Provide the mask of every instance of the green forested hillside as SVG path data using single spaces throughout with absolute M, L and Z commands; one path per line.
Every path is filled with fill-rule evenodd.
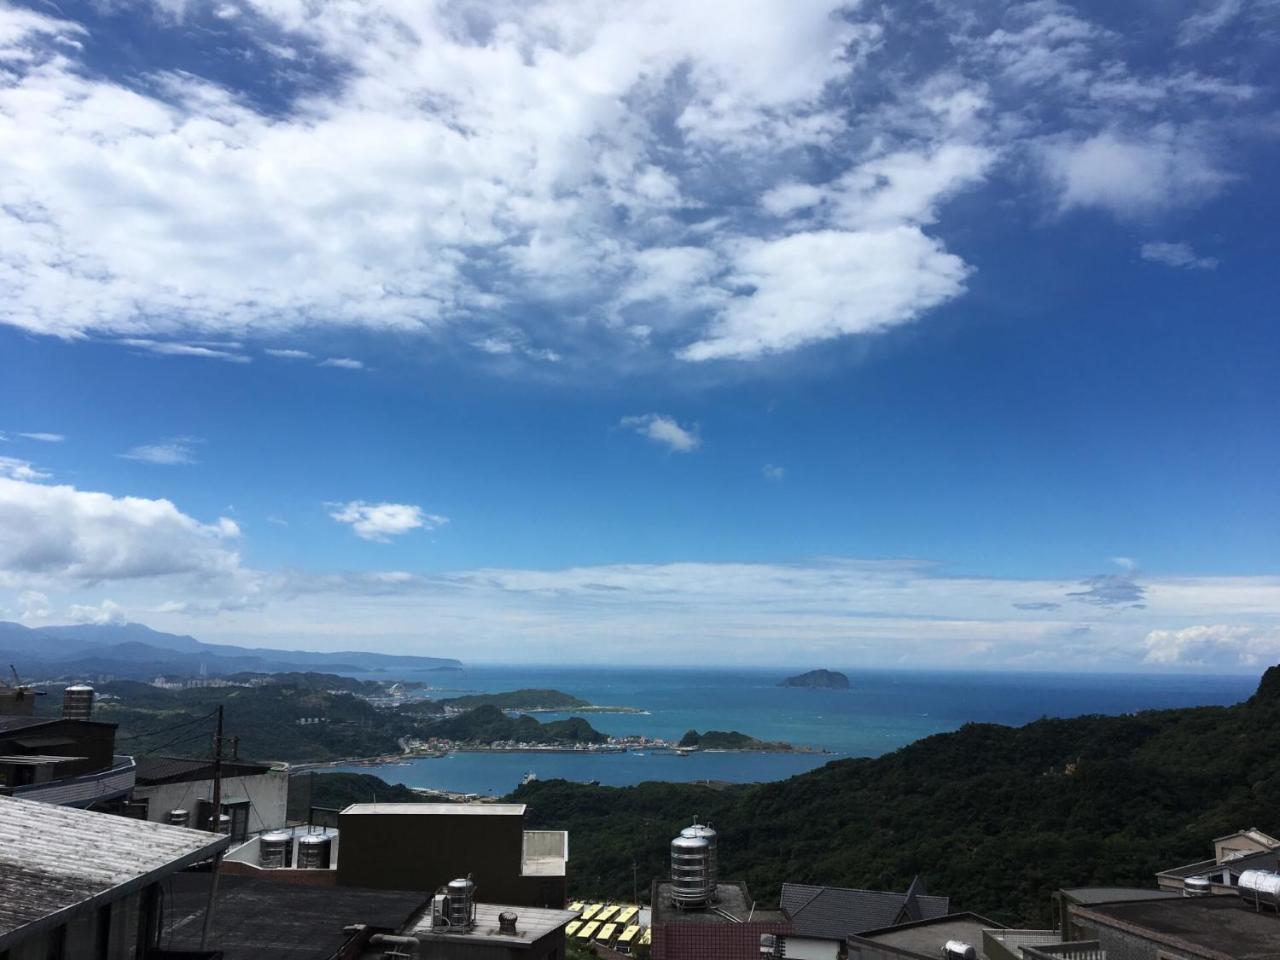
M 520 741 L 532 743 L 580 742 L 602 743 L 608 738 L 594 728 L 583 718 L 572 718 L 540 724 L 535 718 L 525 715 L 510 717 L 497 706 L 485 705 L 456 716 L 435 722 L 428 729 L 429 735 L 457 741 L 488 743 L 499 741 Z
M 551 709 L 564 710 L 590 706 L 589 702 L 572 695 L 553 689 L 523 688 L 510 692 L 487 694 L 473 694 L 446 699 L 439 702 L 460 709 L 467 709 L 482 706 L 493 706 L 506 710 L 546 710 Z
M 1048 895 L 1061 886 L 1100 884 L 1153 885 L 1156 870 L 1206 857 L 1210 839 L 1246 825 L 1280 830 L 1280 668 L 1271 668 L 1253 700 L 1234 707 L 1145 712 L 1130 716 L 1043 720 L 1018 728 L 973 723 L 953 733 L 933 736 L 878 759 L 841 760 L 783 782 L 719 789 L 659 782 L 628 788 L 594 787 L 560 781 L 537 781 L 520 788 L 514 797 L 530 805 L 530 827 L 572 830 L 571 893 L 596 897 L 629 896 L 634 860 L 642 877 L 660 875 L 667 869 L 667 842 L 696 816 L 713 821 L 720 833 L 721 875 L 746 879 L 759 901 L 775 903 L 784 880 L 902 890 L 918 872 L 933 892 L 949 894 L 954 906 L 1008 922 L 1047 920 Z

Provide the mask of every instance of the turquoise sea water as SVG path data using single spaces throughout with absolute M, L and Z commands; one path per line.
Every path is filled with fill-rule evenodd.
M 435 697 L 536 687 L 556 688 L 598 704 L 621 705 L 645 709 L 647 714 L 586 714 L 593 727 L 612 735 L 638 733 L 677 740 L 688 729 L 738 730 L 764 740 L 778 740 L 826 749 L 830 754 L 707 753 L 684 758 L 665 754 L 473 753 L 374 768 L 336 767 L 374 773 L 390 781 L 464 792 L 503 794 L 514 788 L 525 773 L 622 786 L 649 780 L 691 781 L 704 779 L 744 782 L 782 779 L 843 756 L 876 756 L 931 734 L 952 730 L 970 721 L 1018 725 L 1046 716 L 1062 717 L 1238 702 L 1253 694 L 1257 676 L 1131 675 L 846 670 L 854 689 L 845 691 L 781 688 L 775 685 L 787 671 L 751 669 L 633 669 L 482 666 L 459 671 L 396 675 L 428 682 Z M 568 714 L 538 714 L 540 720 L 558 719 Z

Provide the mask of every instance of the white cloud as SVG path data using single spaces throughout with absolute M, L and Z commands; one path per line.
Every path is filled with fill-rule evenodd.
M 169 341 L 141 338 L 122 338 L 114 342 L 164 356 L 192 357 L 214 359 L 243 364 L 251 362 L 251 358 L 235 351 L 238 345 L 234 344 L 211 346 L 203 344 Z
M 722 358 L 750 359 L 849 334 L 878 332 L 915 320 L 922 312 L 962 293 L 968 269 L 963 261 L 913 225 L 857 231 L 828 230 L 794 234 L 779 240 L 744 242 L 737 252 L 732 282 L 753 292 L 734 299 L 708 328 L 703 338 L 680 351 L 684 359 L 698 361 Z
M 186 465 L 198 463 L 194 456 L 192 445 L 200 442 L 198 438 L 186 437 L 176 437 L 152 444 L 139 445 L 125 453 L 117 455 L 122 458 L 159 465 Z
M 1127 572 L 1131 573 L 1137 570 L 1138 565 L 1136 559 L 1126 556 L 1116 556 L 1109 559 L 1114 564 L 1121 569 Z
M 1143 642 L 1145 662 L 1158 665 L 1230 667 L 1269 665 L 1280 661 L 1280 628 L 1273 626 L 1262 628 L 1250 625 L 1199 625 L 1180 629 L 1150 631 Z
M 1187 17 L 1180 26 L 1180 42 L 1184 45 L 1191 45 L 1209 39 L 1239 17 L 1246 7 L 1246 0 L 1208 0 L 1199 11 Z
M 32 440 L 49 443 L 61 443 L 66 439 L 64 435 L 55 433 L 39 432 L 24 432 L 17 435 Z
M 402 535 L 416 529 L 434 530 L 448 522 L 448 518 L 440 515 L 426 513 L 420 506 L 394 503 L 369 503 L 362 501 L 353 501 L 343 504 L 332 504 L 329 516 L 336 521 L 351 525 L 354 533 L 362 539 L 386 544 L 393 537 Z
M 286 359 L 314 359 L 313 354 L 305 350 L 290 348 L 265 348 L 264 352 L 269 355 L 277 358 Z
M 203 577 L 228 576 L 238 572 L 239 555 L 226 544 L 240 534 L 235 524 L 223 517 L 213 524 L 204 524 L 181 512 L 168 500 L 113 496 L 62 485 L 48 485 L 12 479 L 0 479 L 0 584 L 37 586 L 45 581 L 86 583 L 187 574 Z
M 628 416 L 622 418 L 619 425 L 624 428 L 630 429 L 651 440 L 661 444 L 676 452 L 692 452 L 700 447 L 702 441 L 695 430 L 683 427 L 671 417 L 655 413 L 642 415 Z
M 1215 270 L 1219 263 L 1217 258 L 1198 255 L 1188 243 L 1149 242 L 1142 245 L 1139 252 L 1142 259 L 1174 268 Z
M 48 596 L 40 591 L 29 590 L 18 593 L 17 600 L 20 606 L 18 617 L 19 621 L 42 620 L 50 615 L 51 610 Z
M 765 211 L 774 216 L 785 217 L 797 212 L 815 207 L 824 199 L 825 193 L 823 189 L 815 185 L 795 182 L 786 182 L 769 188 L 761 197 L 760 204 Z
M 1045 144 L 1042 155 L 1047 171 L 1058 187 L 1060 210 L 1098 206 L 1126 217 L 1199 201 L 1215 195 L 1232 177 L 1218 167 L 1207 144 L 1193 131 L 1159 124 L 1135 137 L 1108 130 L 1079 141 L 1062 141 Z
M 72 623 L 83 623 L 103 625 L 108 624 L 121 624 L 127 622 L 127 618 L 123 609 L 120 605 L 110 599 L 106 599 L 96 606 L 73 604 L 68 608 L 67 617 Z
M 348 358 L 327 358 L 320 361 L 317 366 L 353 370 L 361 370 L 365 368 L 365 364 L 359 360 Z
M 770 481 L 779 482 L 785 479 L 786 471 L 784 467 L 772 464 L 765 464 L 762 470 L 762 475 L 765 479 Z
M 51 475 L 36 468 L 28 461 L 16 458 L 0 456 L 0 477 L 7 477 L 15 480 L 32 481 L 47 479 Z

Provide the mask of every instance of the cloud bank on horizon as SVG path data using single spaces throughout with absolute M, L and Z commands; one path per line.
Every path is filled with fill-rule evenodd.
M 796 563 L 715 563 L 609 564 L 544 570 L 488 568 L 432 574 L 383 569 L 332 573 L 256 570 L 242 560 L 243 530 L 229 517 L 202 523 L 165 500 L 119 497 L 34 480 L 0 478 L 0 617 L 32 624 L 141 621 L 158 628 L 193 632 L 207 639 L 313 649 L 366 649 L 428 654 L 467 650 L 467 660 L 546 661 L 551 655 L 592 661 L 607 636 L 609 661 L 685 662 L 692 641 L 707 651 L 732 651 L 733 663 L 778 664 L 781 641 L 787 658 L 860 666 L 912 664 L 1050 669 L 1202 668 L 1251 671 L 1280 659 L 1280 577 L 1144 577 L 1128 557 L 1117 572 L 1072 580 L 959 577 L 922 561 L 825 558 Z M 357 536 L 376 541 L 446 522 L 408 504 L 331 504 L 333 519 L 352 524 Z
M 481 3 L 368 0 L 337 4 L 242 0 L 216 5 L 158 0 L 150 4 L 97 4 L 59 15 L 46 6 L 0 3 L 0 322 L 58 338 L 104 337 L 141 351 L 247 363 L 261 347 L 274 359 L 307 358 L 305 335 L 324 327 L 469 344 L 477 355 L 530 363 L 752 360 L 851 335 L 870 335 L 907 324 L 962 296 L 975 267 L 948 242 L 948 201 L 999 180 L 1035 218 L 1094 208 L 1127 223 L 1203 203 L 1244 175 L 1233 163 L 1239 147 L 1264 134 L 1271 102 L 1258 56 L 1220 56 L 1215 43 L 1266 44 L 1274 3 L 1188 3 L 1130 33 L 1060 0 L 971 5 L 810 0 Z M 1141 256 L 1176 267 L 1209 268 L 1216 262 L 1170 239 L 1151 237 Z M 112 45 L 121 32 L 174 52 L 139 64 Z M 337 356 L 319 364 L 359 370 L 362 361 Z

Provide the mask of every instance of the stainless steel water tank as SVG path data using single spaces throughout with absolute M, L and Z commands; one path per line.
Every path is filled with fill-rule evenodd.
M 449 882 L 446 887 L 446 893 L 448 900 L 448 918 L 450 926 L 457 927 L 470 926 L 474 920 L 473 900 L 475 891 L 475 884 L 469 879 L 458 878 Z
M 225 835 L 230 836 L 232 827 L 232 817 L 228 814 L 220 814 L 217 819 L 217 823 L 216 832 Z
M 1207 877 L 1201 876 L 1188 877 L 1184 882 L 1183 893 L 1185 897 L 1206 896 L 1212 894 L 1212 886 L 1210 881 Z
M 681 830 L 681 837 L 701 838 L 707 840 L 708 844 L 707 867 L 708 883 L 713 897 L 718 881 L 718 863 L 717 848 L 718 836 L 716 831 L 708 824 L 696 823 Z
M 1263 870 L 1250 869 L 1243 871 L 1240 875 L 1238 885 L 1241 896 L 1251 900 L 1280 906 L 1280 873 Z
M 328 870 L 331 866 L 332 838 L 326 834 L 307 834 L 298 839 L 298 869 Z
M 166 815 L 166 823 L 174 826 L 187 827 L 190 822 L 190 814 L 188 810 L 184 809 L 172 809 Z
M 62 715 L 64 719 L 85 720 L 91 720 L 94 695 L 94 688 L 86 684 L 77 684 L 65 688 Z
M 681 835 L 671 841 L 671 867 L 672 899 L 675 906 L 681 909 L 693 909 L 705 907 L 710 903 L 713 889 L 710 884 L 709 861 L 710 842 L 702 837 L 688 837 Z
M 977 960 L 977 953 L 975 948 L 971 945 L 962 941 L 950 940 L 945 943 L 943 950 L 943 955 L 946 960 Z
M 279 830 L 263 833 L 259 839 L 259 863 L 261 867 L 269 869 L 287 868 L 292 866 L 292 854 L 293 840 L 292 835 L 287 831 Z

